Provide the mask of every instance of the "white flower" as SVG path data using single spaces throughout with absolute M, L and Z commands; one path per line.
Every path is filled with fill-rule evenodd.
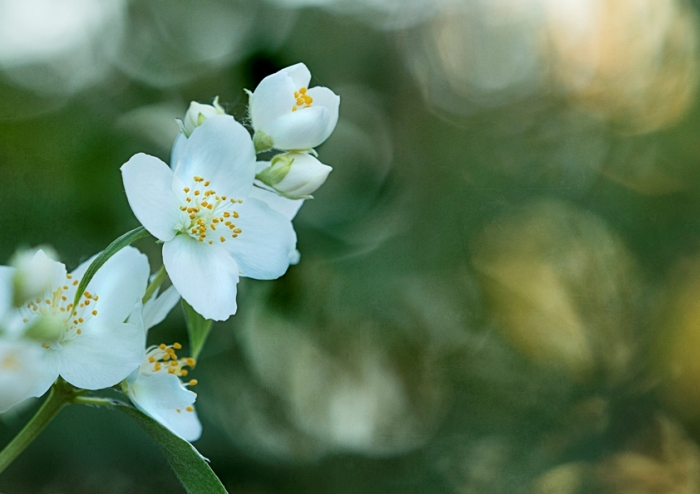
M 312 77 L 308 69 L 302 62 L 277 72 L 264 78 L 253 92 L 249 94 L 249 113 L 255 132 L 254 139 L 255 147 L 258 152 L 273 148 L 283 150 L 306 150 L 314 148 L 324 142 L 333 131 L 337 123 L 340 98 L 328 88 L 322 87 L 307 88 Z
M 176 351 L 181 349 L 181 345 L 176 343 L 170 346 L 163 344 L 148 348 L 142 363 L 122 384 L 122 388 L 136 407 L 162 424 L 176 434 L 186 440 L 193 441 L 200 437 L 202 428 L 193 406 L 197 395 L 185 387 L 196 385 L 196 380 L 189 380 L 185 385 L 178 378 L 188 376 L 186 367 L 195 365 L 194 359 L 178 358 Z M 132 318 L 143 318 L 143 326 L 145 331 L 162 321 L 180 299 L 174 287 L 170 287 L 159 297 L 156 292 L 144 305 L 142 310 L 138 309 L 132 313 Z
M 332 168 L 322 163 L 314 157 L 305 153 L 291 152 L 278 155 L 269 162 L 257 162 L 258 171 L 256 178 L 266 185 L 270 186 L 281 195 L 290 199 L 311 198 L 310 194 L 319 188 L 325 181 Z
M 197 312 L 208 319 L 224 320 L 236 312 L 236 286 L 240 276 L 262 279 L 274 279 L 284 274 L 289 266 L 291 253 L 295 252 L 296 235 L 289 219 L 272 209 L 264 202 L 249 196 L 255 175 L 255 152 L 248 132 L 229 115 L 211 117 L 193 131 L 175 155 L 173 170 L 157 158 L 143 154 L 134 155 L 121 169 L 128 201 L 137 218 L 150 233 L 163 242 L 163 262 L 171 281 L 181 295 Z
M 145 291 L 149 268 L 146 256 L 130 246 L 111 257 L 93 277 L 83 294 L 77 307 L 72 306 L 78 283 L 93 259 L 84 262 L 71 274 L 67 274 L 65 266 L 59 262 L 50 260 L 42 250 L 37 251 L 29 267 L 44 266 L 50 273 L 52 282 L 48 290 L 18 308 L 14 306 L 3 312 L 3 331 L 0 343 L 0 412 L 27 398 L 42 396 L 60 375 L 69 383 L 79 388 L 94 390 L 109 387 L 118 383 L 131 373 L 141 362 L 144 344 L 144 331 L 141 325 L 125 321 Z M 0 273 L 0 284 L 5 286 L 15 273 L 13 268 L 4 268 Z M 18 381 L 13 382 L 12 376 L 18 376 Z
M 179 378 L 186 376 L 188 371 L 185 367 L 196 364 L 192 358 L 178 358 L 176 351 L 182 347 L 177 343 L 172 345 L 162 344 L 158 346 L 153 346 L 148 349 L 144 360 L 140 367 L 129 376 L 123 383 L 123 389 L 135 406 L 187 441 L 194 441 L 200 437 L 202 428 L 193 405 L 196 399 L 196 394 L 185 387 L 196 385 L 196 380 L 190 380 L 184 385 Z
M 191 102 L 183 120 L 178 120 L 178 123 L 182 131 L 186 137 L 189 137 L 195 128 L 199 126 L 209 118 L 218 115 L 224 115 L 225 112 L 218 102 L 218 96 L 213 100 L 213 105 L 207 105 L 196 102 Z

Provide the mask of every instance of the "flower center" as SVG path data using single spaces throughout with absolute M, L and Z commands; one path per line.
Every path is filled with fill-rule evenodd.
M 217 241 L 221 243 L 225 242 L 227 237 L 236 238 L 243 231 L 233 222 L 239 217 L 239 213 L 234 209 L 236 204 L 241 204 L 243 200 L 218 195 L 214 189 L 210 188 L 210 182 L 199 176 L 193 176 L 193 186 L 182 188 L 186 195 L 184 204 L 179 207 L 183 214 L 183 219 L 180 230 L 201 242 L 207 241 L 210 245 Z
M 313 98 L 307 94 L 307 87 L 303 87 L 293 93 L 296 100 L 291 112 L 294 112 L 301 108 L 310 108 L 313 102 Z
M 77 307 L 73 307 L 72 296 L 68 297 L 69 285 L 75 286 L 79 285 L 80 280 L 74 279 L 71 274 L 67 274 L 65 284 L 56 288 L 43 298 L 38 297 L 25 303 L 20 309 L 23 315 L 23 322 L 27 325 L 40 317 L 55 317 L 65 320 L 65 330 L 59 341 L 65 341 L 73 338 L 83 333 L 84 323 L 88 320 L 98 315 L 96 306 L 100 296 L 84 291 Z M 42 343 L 43 348 L 50 348 L 50 343 Z

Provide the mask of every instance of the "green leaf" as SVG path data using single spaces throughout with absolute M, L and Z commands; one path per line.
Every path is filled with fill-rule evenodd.
M 115 240 L 103 251 L 97 256 L 87 269 L 78 286 L 73 303 L 73 307 L 77 307 L 81 297 L 89 283 L 96 273 L 112 256 L 125 247 L 139 239 L 149 235 L 149 233 L 144 227 L 140 226 L 124 234 Z
M 182 305 L 185 316 L 188 333 L 191 352 L 191 357 L 196 360 L 203 347 L 212 326 L 212 321 L 206 319 L 195 311 L 188 303 L 182 300 Z
M 134 407 L 123 404 L 116 404 L 115 408 L 135 419 L 139 424 L 161 447 L 168 461 L 188 494 L 227 494 L 226 490 L 216 475 L 202 456 L 190 443 L 182 439 L 153 419 Z

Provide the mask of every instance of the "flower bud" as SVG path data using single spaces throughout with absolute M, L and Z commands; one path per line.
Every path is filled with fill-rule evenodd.
M 207 119 L 214 116 L 226 114 L 225 112 L 218 102 L 218 95 L 214 100 L 212 105 L 207 105 L 196 102 L 191 102 L 183 120 L 178 120 L 178 123 L 183 133 L 188 137 L 189 137 L 196 127 L 200 126 Z
M 16 269 L 12 278 L 13 294 L 13 302 L 15 306 L 19 307 L 29 300 L 42 295 L 53 287 L 55 260 L 57 256 L 54 250 L 50 247 L 45 246 L 41 248 L 22 250 L 17 252 L 10 261 L 10 265 Z
M 290 199 L 296 199 L 309 198 L 311 193 L 320 187 L 325 181 L 332 168 L 322 163 L 309 154 L 293 152 L 275 156 L 267 167 L 258 173 L 256 178 L 273 189 L 281 195 Z

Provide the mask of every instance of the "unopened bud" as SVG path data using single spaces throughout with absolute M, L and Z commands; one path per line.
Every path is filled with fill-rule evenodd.
M 53 287 L 57 255 L 51 247 L 45 246 L 41 248 L 18 251 L 11 260 L 10 264 L 15 270 L 12 281 L 13 287 L 13 301 L 14 305 L 19 307 L 29 300 L 42 295 Z
M 310 194 L 320 187 L 325 181 L 332 168 L 322 163 L 312 156 L 305 153 L 292 152 L 278 155 L 273 158 L 269 166 L 265 168 L 257 174 L 256 178 L 265 184 L 271 187 L 281 195 L 290 199 L 300 199 L 311 198 Z
M 183 133 L 188 137 L 191 135 L 195 128 L 201 125 L 209 118 L 214 116 L 226 114 L 225 113 L 224 109 L 219 105 L 218 96 L 213 100 L 213 105 L 208 105 L 195 102 L 191 102 L 183 120 L 178 120 L 178 123 Z

